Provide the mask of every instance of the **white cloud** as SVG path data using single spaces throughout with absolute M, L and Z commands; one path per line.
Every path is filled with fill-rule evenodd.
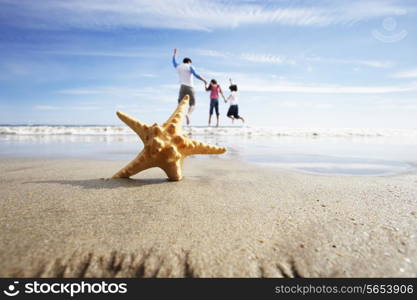
M 103 94 L 105 90 L 101 89 L 82 89 L 76 88 L 74 89 L 66 89 L 58 91 L 57 92 L 61 94 L 76 95 L 90 95 Z
M 148 73 L 142 73 L 144 74 L 139 74 L 140 77 L 151 78 L 157 78 L 158 76 L 154 74 Z
M 404 14 L 410 11 L 410 8 L 398 5 L 391 1 L 369 1 L 348 1 L 335 5 L 333 1 L 317 1 L 314 8 L 308 1 L 296 3 L 289 1 L 269 2 L 233 1 L 215 0 L 211 1 L 197 0 L 121 0 L 117 1 L 109 0 L 76 0 L 68 1 L 46 0 L 41 1 L 25 0 L 16 1 L 6 0 L 0 0 L 3 13 L 14 17 L 6 18 L 1 22 L 21 26 L 54 29 L 61 27 L 108 29 L 116 27 L 137 27 L 168 28 L 194 30 L 212 30 L 216 28 L 231 28 L 243 25 L 260 24 L 276 24 L 290 26 L 325 26 L 341 24 L 351 24 L 358 21 L 394 15 Z
M 384 110 L 416 110 L 417 108 L 417 98 L 409 97 L 396 97 L 394 98 L 390 96 L 386 97 L 385 96 L 381 96 L 373 99 L 372 98 L 368 101 L 367 105 L 371 105 L 376 108 Z
M 140 89 L 125 87 L 116 87 L 118 86 L 110 87 L 108 86 L 104 87 L 97 86 L 99 87 L 77 88 L 75 88 L 60 90 L 56 92 L 60 94 L 75 95 L 110 95 L 115 96 L 113 95 L 128 96 L 139 96 L 153 92 L 155 90 L 150 88 Z
M 413 69 L 415 70 L 408 70 L 399 72 L 392 75 L 391 77 L 396 78 L 417 78 L 417 69 Z
M 256 92 L 286 92 L 299 93 L 322 94 L 378 94 L 395 93 L 417 91 L 417 85 L 381 86 L 350 86 L 323 84 L 309 84 L 285 82 L 283 83 L 273 83 L 261 85 L 254 84 L 250 85 L 242 85 L 241 90 Z
M 80 110 L 85 111 L 94 110 L 98 110 L 101 108 L 97 106 L 60 106 L 42 105 L 37 105 L 33 107 L 35 108 L 33 109 L 40 110 L 48 111 L 61 110 Z
M 195 52 L 200 55 L 204 56 L 220 58 L 228 58 L 239 59 L 245 61 L 258 63 L 277 64 L 294 64 L 297 62 L 293 59 L 291 59 L 283 55 L 270 54 L 264 53 L 236 53 L 224 52 L 215 50 L 207 49 L 196 49 Z
M 316 103 L 313 101 L 308 102 L 302 101 L 278 101 L 276 105 L 280 107 L 287 108 L 299 108 L 322 109 L 324 110 L 333 108 L 335 106 L 334 105 L 323 103 Z
M 101 108 L 97 106 L 70 106 L 72 107 L 68 107 L 68 109 L 75 110 L 98 110 Z
M 228 78 L 233 78 L 233 81 L 237 83 L 241 91 L 252 92 L 269 92 L 282 93 L 286 92 L 297 93 L 322 94 L 383 94 L 409 92 L 417 91 L 417 83 L 397 85 L 383 85 L 379 86 L 357 85 L 348 85 L 317 83 L 309 83 L 288 81 L 286 78 L 277 78 L 274 75 L 241 73 L 231 73 L 211 71 L 202 69 L 201 72 L 214 77 L 218 80 L 220 84 L 224 84 L 228 83 Z
M 82 56 L 109 57 L 132 58 L 144 58 L 154 56 L 150 50 L 151 49 L 147 49 L 146 54 L 144 49 L 137 49 L 139 50 L 123 51 L 79 51 L 75 50 L 57 51 L 41 51 L 42 54 L 60 55 L 65 56 Z
M 417 104 L 415 105 L 398 105 L 393 104 L 389 105 L 383 105 L 377 106 L 377 108 L 387 110 L 392 110 L 394 109 L 399 110 L 397 109 L 409 111 L 410 110 L 417 110 Z
M 61 108 L 57 106 L 43 105 L 36 105 L 34 108 L 34 109 L 39 110 L 58 110 Z
M 288 64 L 293 65 L 297 64 L 297 61 L 305 61 L 306 63 L 319 62 L 335 64 L 346 64 L 358 66 L 364 66 L 376 68 L 389 68 L 394 66 L 394 63 L 390 61 L 368 60 L 352 59 L 342 59 L 327 57 L 312 56 L 304 57 L 289 57 L 284 55 L 280 55 L 264 53 L 237 53 L 223 52 L 215 50 L 205 49 L 197 49 L 196 53 L 200 55 L 207 56 L 215 57 L 240 59 L 246 61 L 259 63 L 276 64 Z M 311 72 L 313 67 L 309 66 L 307 71 Z
M 107 98 L 110 97 L 115 100 L 122 101 L 134 99 L 141 102 L 145 101 L 152 102 L 172 102 L 172 87 L 169 85 L 161 85 L 157 86 L 141 88 L 135 88 L 120 86 L 97 86 L 82 88 L 73 88 L 55 91 L 59 94 L 78 96 L 89 96 L 96 97 L 98 96 Z M 177 89 L 178 87 L 176 84 L 175 86 Z
M 271 64 L 281 64 L 285 63 L 290 64 L 295 64 L 295 60 L 289 59 L 283 56 L 280 56 L 268 54 L 260 54 L 248 53 L 244 53 L 240 55 L 241 59 L 252 62 L 266 63 Z
M 394 63 L 389 61 L 367 60 L 346 59 L 328 58 L 320 57 L 317 56 L 313 57 L 307 57 L 306 60 L 312 62 L 337 63 L 335 64 L 348 64 L 361 66 L 365 66 L 377 68 L 388 68 L 393 67 Z
M 203 56 L 216 57 L 221 57 L 226 58 L 231 56 L 231 53 L 218 51 L 217 50 L 203 49 L 198 49 L 197 48 L 196 53 Z

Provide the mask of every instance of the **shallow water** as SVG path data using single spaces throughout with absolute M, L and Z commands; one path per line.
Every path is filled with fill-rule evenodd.
M 193 137 L 204 142 L 227 146 L 229 152 L 220 156 L 198 156 L 205 159 L 236 159 L 258 164 L 306 172 L 322 174 L 361 175 L 381 175 L 396 174 L 415 170 L 417 166 L 417 140 L 411 139 L 384 137 L 311 137 L 260 136 L 236 135 L 232 136 L 207 134 L 199 134 Z M 0 157 L 9 157 L 78 158 L 86 158 L 120 160 L 130 160 L 136 155 L 143 145 L 135 135 L 26 135 L 0 135 Z

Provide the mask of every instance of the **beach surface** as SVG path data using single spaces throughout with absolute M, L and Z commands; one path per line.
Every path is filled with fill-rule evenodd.
M 74 159 L 33 159 L 12 158 L 0 160 L 0 276 L 81 277 L 369 277 L 417 277 L 417 173 L 387 176 L 327 176 L 306 174 L 248 164 L 235 160 L 216 158 L 191 158 L 186 160 L 184 171 L 185 179 L 180 182 L 168 182 L 160 169 L 147 170 L 130 179 L 105 180 L 125 165 L 126 161 Z

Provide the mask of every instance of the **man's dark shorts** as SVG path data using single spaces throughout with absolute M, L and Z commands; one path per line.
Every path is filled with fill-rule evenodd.
M 189 102 L 189 106 L 194 106 L 195 104 L 195 100 L 194 91 L 193 87 L 192 87 L 185 85 L 181 85 L 180 88 L 178 100 L 178 104 L 186 95 L 189 95 L 190 99 Z

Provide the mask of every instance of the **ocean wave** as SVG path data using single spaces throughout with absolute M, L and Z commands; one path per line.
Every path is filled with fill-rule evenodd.
M 241 135 L 246 136 L 271 136 L 294 137 L 398 137 L 417 138 L 417 129 L 368 129 L 346 128 L 284 128 L 262 127 L 223 127 L 218 128 L 206 127 L 191 127 L 184 130 L 187 132 L 194 135 L 230 135 L 237 136 Z
M 396 137 L 417 139 L 417 129 L 391 129 L 349 128 L 285 128 L 263 127 L 251 127 L 247 126 L 239 127 L 227 126 L 218 128 L 202 126 L 195 126 L 191 127 L 184 127 L 184 133 L 193 135 L 216 136 L 273 136 L 296 137 Z M 44 135 L 97 135 L 102 136 L 125 135 L 134 135 L 131 129 L 125 126 L 51 126 L 44 125 L 40 126 L 0 126 L 0 135 L 35 135 L 39 136 Z
M 0 126 L 0 134 L 3 135 L 126 135 L 133 134 L 131 130 L 127 127 L 121 126 L 57 126 L 46 126 Z

